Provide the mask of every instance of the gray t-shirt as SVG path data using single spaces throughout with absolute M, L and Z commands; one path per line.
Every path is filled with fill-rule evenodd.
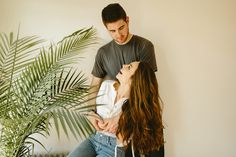
M 113 40 L 99 49 L 96 56 L 94 66 L 92 72 L 92 74 L 96 77 L 100 78 L 104 78 L 106 76 L 110 78 L 111 79 L 115 80 L 117 74 L 120 70 L 121 69 L 123 64 L 128 64 L 134 61 L 143 61 L 148 63 L 152 67 L 154 71 L 157 71 L 157 67 L 156 62 L 154 48 L 153 44 L 148 40 L 143 38 L 136 35 L 133 35 L 130 41 L 124 45 L 120 45 L 118 44 Z

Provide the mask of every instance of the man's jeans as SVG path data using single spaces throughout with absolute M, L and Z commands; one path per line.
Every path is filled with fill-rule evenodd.
M 116 138 L 114 137 L 108 136 L 97 132 L 97 133 L 84 141 L 75 149 L 67 156 L 69 157 L 115 157 Z M 118 150 L 117 153 L 117 157 L 122 157 L 122 153 L 123 154 L 125 153 L 120 150 Z

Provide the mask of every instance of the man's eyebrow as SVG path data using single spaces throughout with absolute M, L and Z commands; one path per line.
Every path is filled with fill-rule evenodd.
M 132 66 L 132 64 L 130 63 L 131 68 Z
M 120 26 L 119 29 L 125 26 L 124 24 Z

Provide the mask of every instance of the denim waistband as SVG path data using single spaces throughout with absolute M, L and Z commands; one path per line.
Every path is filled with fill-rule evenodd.
M 96 132 L 95 137 L 94 138 L 101 143 L 105 144 L 109 144 L 115 146 L 116 144 L 116 138 L 111 136 L 109 136 L 99 132 Z

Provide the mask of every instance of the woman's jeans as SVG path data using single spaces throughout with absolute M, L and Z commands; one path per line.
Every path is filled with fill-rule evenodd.
M 69 154 L 68 157 L 132 157 L 132 152 L 131 148 L 128 148 L 126 152 L 123 147 L 116 147 L 116 138 L 114 137 L 108 136 L 98 132 L 94 135 L 93 135 L 84 141 Z M 146 157 L 164 157 L 164 146 L 162 146 L 159 151 L 155 151 L 150 153 L 151 154 L 146 155 Z M 140 157 L 137 153 L 135 156 L 136 157 Z M 115 148 L 116 148 L 116 150 L 115 152 Z
M 93 135 L 84 141 L 67 156 L 69 157 L 113 157 L 115 156 L 116 138 L 114 137 L 108 136 L 98 132 L 94 135 Z M 120 157 L 120 155 L 117 155 L 117 157 L 119 156 Z

